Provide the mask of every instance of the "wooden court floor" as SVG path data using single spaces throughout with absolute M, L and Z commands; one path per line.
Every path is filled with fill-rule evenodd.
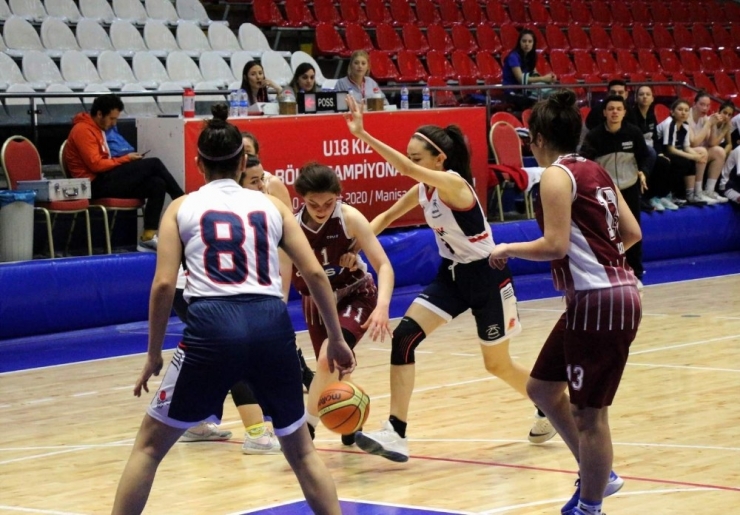
M 622 491 L 605 502 L 608 515 L 641 513 L 658 514 L 728 513 L 740 506 L 740 397 L 740 275 L 647 287 L 644 294 L 644 319 L 611 414 L 616 470 L 627 481 Z M 417 379 L 409 423 L 411 461 L 400 465 L 342 446 L 338 437 L 320 428 L 315 442 L 336 481 L 340 498 L 476 514 L 558 514 L 560 505 L 572 494 L 576 467 L 559 437 L 544 446 L 533 446 L 525 440 L 531 424 L 532 405 L 484 372 L 471 318 L 467 313 L 427 339 L 417 352 Z M 142 355 L 0 375 L 0 514 L 100 514 L 109 513 L 115 489 L 149 398 L 134 399 L 131 386 L 143 363 Z M 282 456 L 244 456 L 240 451 L 242 432 L 234 406 L 228 398 L 223 425 L 235 432 L 231 442 L 177 444 L 160 467 L 146 513 L 156 514 L 234 514 L 298 498 L 302 495 Z M 374 428 L 388 415 L 388 344 L 364 342 L 356 349 L 360 364 L 354 378 L 373 397 L 369 427 Z M 512 343 L 512 352 L 523 365 L 531 366 L 541 344 L 563 307 L 560 298 L 519 304 L 525 332 Z M 310 347 L 305 333 L 298 338 L 308 356 Z

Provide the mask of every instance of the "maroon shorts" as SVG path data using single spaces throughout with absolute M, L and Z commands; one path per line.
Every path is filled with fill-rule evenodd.
M 335 292 L 337 296 L 337 310 L 342 331 L 349 345 L 352 349 L 367 331 L 361 327 L 367 320 L 377 304 L 377 289 L 372 277 L 368 274 L 365 278 L 355 285 L 344 290 Z M 303 296 L 303 304 L 304 316 L 306 321 L 310 338 L 317 358 L 322 345 L 327 338 L 327 332 L 316 306 L 310 296 Z
M 544 381 L 567 382 L 572 404 L 580 408 L 600 408 L 611 405 L 617 390 L 628 358 L 629 348 L 636 335 L 641 317 L 641 303 L 636 287 L 626 286 L 617 288 L 576 292 L 569 296 L 567 309 L 555 325 L 544 345 L 531 372 L 531 377 Z

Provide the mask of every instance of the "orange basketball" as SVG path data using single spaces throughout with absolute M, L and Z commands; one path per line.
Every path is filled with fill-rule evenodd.
M 324 425 L 331 431 L 344 435 L 352 434 L 361 428 L 369 415 L 370 405 L 370 398 L 359 386 L 347 381 L 339 381 L 331 384 L 323 391 L 318 402 L 319 417 Z

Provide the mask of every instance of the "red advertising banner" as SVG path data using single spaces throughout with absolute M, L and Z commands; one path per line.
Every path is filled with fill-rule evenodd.
M 260 158 L 265 168 L 283 181 L 293 196 L 293 208 L 297 209 L 300 204 L 293 187 L 300 167 L 309 162 L 316 161 L 334 168 L 342 183 L 344 201 L 357 208 L 370 220 L 387 209 L 416 183 L 399 173 L 368 146 L 350 134 L 341 114 L 291 116 L 238 118 L 229 120 L 241 130 L 254 134 L 260 145 Z M 457 124 L 468 138 L 472 152 L 472 167 L 477 195 L 486 209 L 487 158 L 488 154 L 485 109 L 481 107 L 447 109 L 376 112 L 367 113 L 364 118 L 367 131 L 404 154 L 410 137 L 421 125 L 432 124 L 444 127 L 451 124 Z M 194 191 L 205 183 L 196 166 L 197 140 L 202 128 L 202 121 L 194 120 L 185 123 L 185 188 L 187 192 Z M 421 210 L 416 208 L 396 222 L 394 226 L 423 225 L 424 221 Z

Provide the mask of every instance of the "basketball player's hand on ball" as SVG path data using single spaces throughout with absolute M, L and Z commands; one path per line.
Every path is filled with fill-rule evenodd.
M 147 356 L 147 360 L 139 378 L 137 379 L 134 390 L 134 394 L 137 398 L 141 396 L 142 388 L 148 394 L 149 390 L 147 382 L 152 375 L 158 376 L 163 366 L 163 359 L 161 353 L 157 356 Z
M 327 341 L 327 359 L 330 372 L 338 371 L 340 380 L 346 375 L 351 374 L 356 365 L 354 354 L 347 344 L 343 339 L 331 341 L 331 339 Z
M 368 330 L 370 336 L 373 341 L 377 341 L 379 336 L 381 342 L 384 342 L 386 335 L 390 338 L 392 338 L 392 332 L 389 321 L 388 307 L 383 308 L 378 305 L 373 311 L 368 319 L 361 327 Z
M 358 136 L 364 132 L 363 121 L 363 106 L 355 100 L 352 95 L 347 95 L 346 100 L 349 108 L 349 112 L 343 114 L 349 130 L 351 134 Z
M 494 248 L 490 254 L 488 260 L 489 264 L 492 268 L 496 268 L 500 270 L 504 269 L 506 265 L 508 258 L 507 250 L 508 246 L 505 244 L 497 244 Z

